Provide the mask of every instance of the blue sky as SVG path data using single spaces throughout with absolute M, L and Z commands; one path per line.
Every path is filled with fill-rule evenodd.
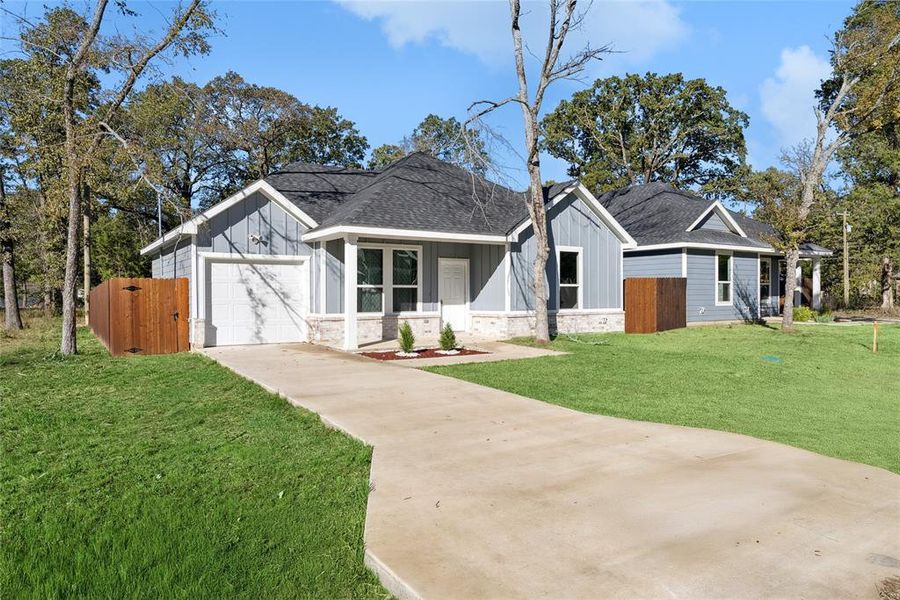
M 212 39 L 212 53 L 166 67 L 199 84 L 230 69 L 252 82 L 282 88 L 306 102 L 337 107 L 342 114 L 356 122 L 372 147 L 400 140 L 428 113 L 464 118 L 469 104 L 478 98 L 502 99 L 515 91 L 506 3 L 482 0 L 459 1 L 382 2 L 215 2 L 222 32 Z M 584 27 L 569 47 L 610 44 L 620 52 L 593 66 L 587 79 L 631 72 L 682 72 L 689 77 L 701 77 L 728 90 L 731 103 L 751 115 L 747 136 L 750 158 L 755 168 L 775 164 L 781 148 L 813 133 L 812 95 L 818 81 L 827 73 L 829 38 L 852 8 L 852 2 L 826 1 L 786 2 L 678 2 L 674 0 L 620 1 L 594 0 Z M 512 104 L 491 118 L 491 125 L 517 147 L 521 146 L 521 115 Z M 525 34 L 537 50 L 542 42 L 544 3 L 526 4 Z M 159 13 L 172 7 L 163 2 L 130 2 L 141 15 L 141 27 L 147 31 L 159 26 Z M 585 84 L 563 81 L 550 91 L 545 103 L 547 111 Z M 513 153 L 497 151 L 512 181 L 525 182 L 524 171 Z M 565 165 L 554 160 L 544 160 L 544 178 L 565 179 Z M 37 16 L 41 3 L 6 4 L 11 9 Z M 11 23 L 3 18 L 4 36 L 9 34 Z

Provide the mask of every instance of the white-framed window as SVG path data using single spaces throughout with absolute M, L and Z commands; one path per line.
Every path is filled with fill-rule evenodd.
M 361 313 L 392 314 L 421 311 L 421 247 L 415 246 L 360 244 L 358 255 L 357 282 L 357 310 Z
M 382 313 L 384 302 L 384 271 L 383 267 L 384 259 L 384 250 L 380 248 L 362 248 L 358 250 L 357 271 L 357 311 L 361 313 Z
M 582 308 L 582 249 L 578 247 L 558 247 L 557 261 L 559 281 L 558 294 L 558 310 L 573 310 Z
M 715 256 L 715 264 L 716 282 L 715 293 L 716 305 L 732 305 L 732 286 L 733 264 L 733 256 L 729 253 L 717 252 Z
M 771 259 L 767 257 L 760 257 L 759 289 L 760 291 L 760 301 L 768 301 L 771 295 Z

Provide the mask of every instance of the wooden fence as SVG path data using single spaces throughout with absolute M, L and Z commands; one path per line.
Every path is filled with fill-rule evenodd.
M 686 278 L 626 278 L 624 290 L 625 316 L 625 333 L 650 333 L 672 329 L 686 327 Z
M 100 284 L 90 291 L 89 325 L 91 329 L 113 355 L 138 354 L 165 354 L 189 350 L 188 331 L 189 308 L 187 279 L 114 278 Z

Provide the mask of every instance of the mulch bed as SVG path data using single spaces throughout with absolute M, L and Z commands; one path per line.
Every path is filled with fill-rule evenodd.
M 487 354 L 487 352 L 464 348 L 458 348 L 458 353 L 450 355 L 438 353 L 436 348 L 427 348 L 429 349 L 416 350 L 418 356 L 414 357 L 398 356 L 396 351 L 360 352 L 361 355 L 378 360 L 386 361 L 397 360 L 414 360 L 428 358 L 446 358 L 472 355 Z

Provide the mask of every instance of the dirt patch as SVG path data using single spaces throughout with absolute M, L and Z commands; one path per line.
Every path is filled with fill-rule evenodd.
M 413 360 L 429 358 L 446 358 L 452 356 L 462 356 L 488 354 L 487 352 L 465 348 L 458 348 L 456 354 L 442 354 L 435 347 L 426 349 L 416 350 L 417 355 L 413 357 L 407 356 L 399 356 L 396 351 L 361 352 L 360 355 L 379 360 L 385 361 L 398 360 Z

